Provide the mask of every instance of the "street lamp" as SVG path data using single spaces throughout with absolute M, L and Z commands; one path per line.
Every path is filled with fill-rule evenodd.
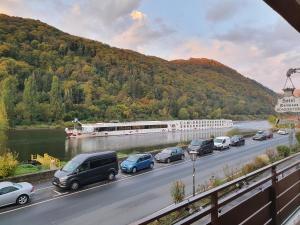
M 196 162 L 198 152 L 196 151 L 191 151 L 189 152 L 190 156 L 190 157 L 193 163 L 193 196 L 195 196 L 195 160 Z

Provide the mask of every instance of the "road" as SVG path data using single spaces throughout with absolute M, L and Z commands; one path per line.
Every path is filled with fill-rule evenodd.
M 38 196 L 40 191 L 47 197 L 43 199 L 33 199 L 32 204 L 22 207 L 6 207 L 0 209 L 0 224 L 3 225 L 39 225 L 43 224 L 60 225 L 93 225 L 98 224 L 111 225 L 128 224 L 172 204 L 170 193 L 171 183 L 177 180 L 182 180 L 186 185 L 186 191 L 188 195 L 191 193 L 192 187 L 192 162 L 186 158 L 186 160 L 169 165 L 160 166 L 156 165 L 154 169 L 134 176 L 121 176 L 114 182 L 94 185 L 74 193 L 62 193 L 58 192 L 52 187 L 43 186 L 35 192 Z M 222 177 L 224 166 L 239 168 L 243 164 L 251 160 L 257 155 L 272 147 L 288 143 L 288 137 L 275 135 L 273 139 L 261 142 L 257 141 L 247 140 L 245 146 L 241 147 L 232 147 L 230 150 L 219 152 L 199 158 L 196 162 L 196 183 L 200 184 L 208 180 L 212 175 Z M 55 195 L 48 194 L 55 191 Z

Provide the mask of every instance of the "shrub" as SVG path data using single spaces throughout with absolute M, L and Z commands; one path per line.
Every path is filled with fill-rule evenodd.
M 171 194 L 173 201 L 175 204 L 180 202 L 184 200 L 185 196 L 185 184 L 181 181 L 177 181 L 173 183 L 171 187 Z
M 16 168 L 18 164 L 18 160 L 17 159 L 18 155 L 15 153 L 9 152 L 11 151 L 7 151 L 0 155 L 0 179 L 1 177 L 3 178 L 14 175 Z
M 299 144 L 300 142 L 300 132 L 296 132 L 295 136 L 298 142 Z
M 254 166 L 257 170 L 258 169 L 267 165 L 268 165 L 268 164 L 270 161 L 267 155 L 265 154 L 257 156 L 254 160 Z
M 256 169 L 254 163 L 249 163 L 245 164 L 242 168 L 242 174 L 245 175 L 249 173 L 254 171 Z
M 289 147 L 285 146 L 281 145 L 283 146 L 278 146 L 277 149 L 279 156 L 284 157 L 286 157 L 290 155 L 291 151 L 291 149 Z
M 275 162 L 278 158 L 278 153 L 276 149 L 269 149 L 267 150 L 266 150 L 265 154 L 267 155 L 271 163 Z

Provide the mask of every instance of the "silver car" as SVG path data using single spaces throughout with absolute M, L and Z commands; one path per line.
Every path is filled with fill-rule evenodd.
M 30 183 L 24 182 L 19 183 L 5 182 L 0 182 L 0 207 L 7 205 L 13 204 L 17 204 L 22 205 L 28 203 L 34 192 L 34 187 Z

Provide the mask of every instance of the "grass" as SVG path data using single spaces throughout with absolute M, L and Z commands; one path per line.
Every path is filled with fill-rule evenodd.
M 255 135 L 257 131 L 255 130 L 243 130 L 235 128 L 236 129 L 233 129 L 227 132 L 226 135 L 228 136 L 241 135 L 245 137 L 250 137 Z
M 15 176 L 27 174 L 34 173 L 41 171 L 42 169 L 41 167 L 32 165 L 30 164 L 19 164 L 16 169 L 14 174 Z

